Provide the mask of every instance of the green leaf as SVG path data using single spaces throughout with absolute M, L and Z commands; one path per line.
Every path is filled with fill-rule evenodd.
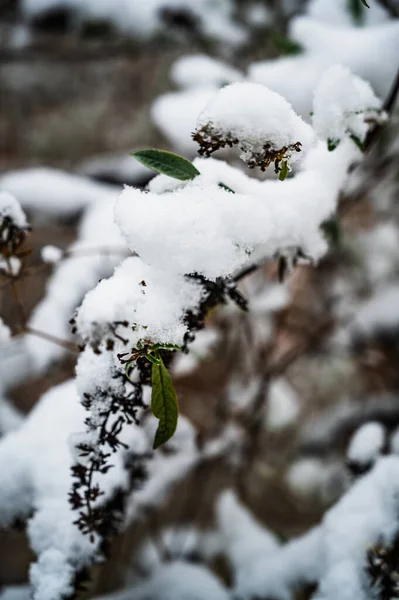
M 348 8 L 352 16 L 353 20 L 356 25 L 361 25 L 364 23 L 365 15 L 364 6 L 362 0 L 347 0 Z
M 150 353 L 149 352 L 146 356 L 147 359 L 153 364 L 159 365 L 161 363 L 161 359 L 157 356 Z
M 337 139 L 328 138 L 327 142 L 328 150 L 329 151 L 334 151 L 337 147 L 339 145 L 340 141 L 341 140 Z
M 280 172 L 279 173 L 279 177 L 278 177 L 280 181 L 284 181 L 288 175 L 289 174 L 289 170 L 287 161 L 282 161 L 281 166 Z
M 300 44 L 294 40 L 290 39 L 289 37 L 274 31 L 270 31 L 270 39 L 274 44 L 279 54 L 286 55 L 296 55 L 300 54 L 304 52 L 304 47 Z
M 224 189 L 224 190 L 234 194 L 235 192 L 230 188 L 226 185 L 224 183 L 220 182 L 219 184 L 218 182 L 218 186 L 222 189 Z
M 191 180 L 200 174 L 194 165 L 186 159 L 174 153 L 156 149 L 143 149 L 130 153 L 130 154 L 145 166 L 157 172 L 182 181 Z
M 364 153 L 366 149 L 365 146 L 364 142 L 361 141 L 359 137 L 353 134 L 350 134 L 350 138 L 356 145 L 359 149 L 360 151 Z
M 175 344 L 169 343 L 157 343 L 152 346 L 152 350 L 166 349 L 167 350 L 180 350 L 181 348 L 181 346 Z
M 369 4 L 365 1 L 367 0 L 361 0 L 362 4 L 368 8 L 370 8 Z
M 168 441 L 174 435 L 177 425 L 179 411 L 177 398 L 171 377 L 161 358 L 160 364 L 152 364 L 152 391 L 151 408 L 154 415 L 159 421 L 153 445 L 153 449 L 157 448 Z

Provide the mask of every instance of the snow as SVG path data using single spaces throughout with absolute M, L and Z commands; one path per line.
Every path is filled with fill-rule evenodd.
M 29 326 L 34 329 L 46 332 L 65 340 L 70 339 L 70 328 L 69 321 L 86 293 L 95 286 L 102 277 L 110 276 L 115 266 L 129 253 L 113 220 L 113 210 L 112 203 L 114 193 L 104 201 L 98 200 L 96 204 L 87 209 L 79 227 L 78 238 L 67 251 L 70 256 L 55 266 L 52 274 L 47 283 L 46 294 L 35 308 L 29 320 Z M 28 336 L 26 340 L 27 350 L 35 373 L 43 372 L 49 364 L 65 354 L 65 349 L 53 343 L 37 337 Z
M 322 537 L 320 528 L 314 528 L 302 537 L 293 540 L 281 547 L 279 551 L 271 551 L 255 555 L 252 561 L 244 562 L 242 568 L 238 570 L 235 588 L 235 594 L 244 600 L 256 597 L 264 597 L 277 598 L 281 600 L 291 600 L 293 587 L 306 583 L 313 583 L 318 580 L 321 574 L 323 555 Z
M 368 119 L 372 119 L 378 123 L 382 118 L 379 113 L 381 109 L 381 100 L 376 97 L 370 85 L 365 81 L 351 73 L 349 69 L 336 65 L 326 70 L 315 91 L 313 105 L 313 115 L 312 119 L 315 130 L 318 136 L 323 139 L 329 139 L 337 143 L 348 133 L 353 135 L 363 142 L 369 129 Z
M 368 336 L 380 331 L 392 331 L 398 328 L 399 324 L 399 285 L 393 284 L 379 290 L 377 293 L 360 305 L 357 313 L 351 327 L 354 335 Z
M 161 181 L 169 180 L 172 187 L 179 186 L 175 191 L 159 194 L 126 187 L 118 199 L 115 209 L 115 218 L 128 245 L 133 252 L 137 252 L 143 261 L 165 273 L 173 275 L 198 272 L 211 279 L 221 276 L 227 276 L 251 262 L 273 256 L 277 250 L 301 246 L 305 253 L 317 260 L 326 250 L 326 243 L 319 230 L 319 225 L 334 212 L 338 192 L 345 180 L 348 166 L 358 152 L 352 145 L 342 144 L 334 153 L 330 153 L 322 146 L 318 146 L 309 153 L 303 164 L 303 169 L 296 177 L 285 181 L 259 181 L 237 173 L 237 180 L 248 184 L 244 195 L 235 185 L 231 186 L 237 193 L 233 194 L 210 182 L 215 176 L 215 170 L 186 183 L 175 184 L 165 176 Z M 223 177 L 222 182 L 230 187 L 230 182 Z M 155 177 L 153 185 L 159 180 Z
M 63 251 L 59 248 L 51 245 L 46 245 L 41 250 L 41 257 L 43 261 L 48 264 L 56 264 L 62 259 L 63 255 Z
M 318 21 L 332 25 L 345 26 L 349 26 L 354 25 L 353 17 L 348 9 L 348 4 L 347 0 L 335 0 L 333 3 L 328 0 L 310 0 L 307 7 L 307 13 L 309 17 Z M 360 8 L 362 14 L 361 25 L 368 26 L 388 21 L 388 15 L 385 9 L 377 2 L 369 2 L 369 8 L 361 7 Z
M 19 258 L 15 256 L 12 256 L 7 259 L 5 258 L 1 258 L 2 255 L 0 253 L 0 271 L 9 276 L 17 277 L 20 272 L 22 264 Z
M 204 54 L 187 55 L 180 58 L 172 65 L 171 72 L 171 80 L 178 86 L 185 89 L 191 88 L 211 86 L 220 87 L 229 83 L 242 80 L 243 74 L 236 69 L 221 61 Z
M 195 333 L 195 340 L 190 343 L 190 350 L 188 354 L 178 353 L 175 358 L 172 366 L 173 374 L 177 376 L 183 376 L 188 374 L 202 362 L 208 360 L 212 357 L 213 351 L 220 337 L 220 333 L 215 329 L 208 327 Z
M 60 170 L 44 167 L 39 167 L 8 172 L 0 176 L 0 187 L 16 197 L 23 208 L 38 219 L 62 219 L 80 212 L 92 204 L 105 200 L 109 201 L 117 192 L 119 188 L 93 182 L 83 177 L 66 173 Z
M 166 93 L 158 97 L 153 103 L 151 109 L 151 116 L 154 123 L 165 137 L 169 140 L 173 147 L 182 154 L 189 156 L 193 156 L 197 150 L 197 146 L 192 139 L 191 135 L 195 128 L 197 117 L 215 93 L 216 88 L 208 85 L 203 87 L 185 90 L 181 92 L 172 92 Z
M 1 386 L 0 388 L 0 434 L 4 435 L 13 430 L 18 428 L 22 424 L 23 420 L 23 416 L 17 408 L 13 405 L 11 401 L 4 397 L 2 393 Z
M 312 130 L 292 109 L 289 103 L 280 95 L 259 84 L 246 82 L 232 84 L 224 87 L 212 98 L 198 118 L 196 131 L 205 135 L 205 139 L 216 140 L 237 140 L 241 151 L 241 158 L 247 162 L 253 157 L 264 152 L 265 143 L 269 145 L 270 149 L 278 152 L 285 148 L 289 149 L 284 154 L 289 158 L 291 163 L 298 162 L 306 153 L 313 143 L 313 135 Z M 300 141 L 302 151 L 298 152 L 291 148 Z
M 229 560 L 234 568 L 234 572 L 240 577 L 240 570 L 245 571 L 260 556 L 265 556 L 274 554 L 279 548 L 279 544 L 275 535 L 269 531 L 258 522 L 254 518 L 241 502 L 233 490 L 225 490 L 218 499 L 216 509 L 218 526 L 222 536 L 222 542 L 227 552 Z
M 230 600 L 230 595 L 228 591 L 210 570 L 203 566 L 190 564 L 180 561 L 168 563 L 161 565 L 146 582 L 141 585 L 135 587 L 119 597 L 119 600 L 127 600 L 132 597 L 136 600 L 179 600 Z
M 289 600 L 293 589 L 298 585 L 304 583 L 319 583 L 314 600 L 334 600 L 338 597 L 344 600 L 366 600 L 370 597 L 367 588 L 365 565 L 367 549 L 373 544 L 390 542 L 396 532 L 396 518 L 398 507 L 398 481 L 399 459 L 393 456 L 381 458 L 372 471 L 358 480 L 336 505 L 327 512 L 321 524 L 303 536 L 289 542 L 278 552 L 263 555 L 259 552 L 254 560 L 244 564 L 241 573 L 239 571 L 235 592 L 245 600 L 255 597 L 275 597 L 284 600 Z
M 28 225 L 25 213 L 23 211 L 17 199 L 10 193 L 6 191 L 1 191 L 1 189 L 4 185 L 0 177 L 0 226 L 3 220 L 8 217 L 13 224 L 20 229 L 25 229 Z
M 325 465 L 321 459 L 309 457 L 307 458 L 301 458 L 293 463 L 289 469 L 286 477 L 288 485 L 298 494 L 304 496 L 310 495 L 316 493 L 324 483 L 325 479 Z
M 352 463 L 358 464 L 361 466 L 370 466 L 382 452 L 385 444 L 386 436 L 386 432 L 384 426 L 378 422 L 368 422 L 360 427 L 352 436 L 347 452 L 347 457 L 351 464 Z
M 126 330 L 126 335 L 134 348 L 140 339 L 148 339 L 155 343 L 163 342 L 181 345 L 186 328 L 182 321 L 185 311 L 198 305 L 202 294 L 201 288 L 197 284 L 178 275 L 171 277 L 170 273 L 150 266 L 137 257 L 132 257 L 125 260 L 116 270 L 111 278 L 102 280 L 95 289 L 87 294 L 78 312 L 77 323 L 79 332 L 84 340 L 96 340 L 106 333 L 109 323 L 127 320 L 130 324 L 130 329 L 136 323 L 135 330 Z
M 286 57 L 252 63 L 248 70 L 248 80 L 260 83 L 281 94 L 290 102 L 297 113 L 307 119 L 312 109 L 313 92 L 326 70 L 331 66 L 339 64 L 350 69 L 353 73 L 368 81 L 378 96 L 385 98 L 395 76 L 396 69 L 395 58 L 397 54 L 397 41 L 399 34 L 399 22 L 394 20 L 382 24 L 357 28 L 349 25 L 335 25 L 331 22 L 321 22 L 308 16 L 292 18 L 289 27 L 289 37 L 300 44 L 304 49 L 304 53 L 294 57 Z
M 6 325 L 1 317 L 0 318 L 0 346 L 4 344 L 10 340 L 11 334 L 10 328 Z
M 266 429 L 274 431 L 283 429 L 293 424 L 299 413 L 299 398 L 289 383 L 283 378 L 279 378 L 271 382 L 268 393 L 267 398 Z
M 86 415 L 77 395 L 74 381 L 69 381 L 53 388 L 44 395 L 21 426 L 15 432 L 11 432 L 2 440 L 0 451 L 0 521 L 5 526 L 18 517 L 28 517 L 28 535 L 31 547 L 38 557 L 37 562 L 32 565 L 30 573 L 34 600 L 57 600 L 70 592 L 75 570 L 87 565 L 95 557 L 98 547 L 97 542 L 93 544 L 71 523 L 77 518 L 67 501 L 72 482 L 71 471 L 72 459 L 67 442 L 70 434 L 81 429 Z M 128 484 L 123 467 L 123 453 L 115 453 L 113 457 L 114 468 L 101 477 L 100 486 L 105 492 L 104 500 L 110 497 L 115 486 Z M 130 448 L 142 447 L 142 433 L 132 425 L 124 440 Z
M 88 21 L 105 21 L 109 23 L 120 33 L 127 36 L 144 40 L 160 33 L 165 27 L 162 17 L 162 12 L 166 10 L 186 13 L 194 19 L 202 35 L 208 37 L 222 41 L 231 45 L 240 45 L 247 39 L 247 33 L 244 28 L 234 22 L 232 15 L 234 6 L 232 0 L 199 0 L 194 4 L 185 0 L 148 0 L 144 3 L 140 0 L 86 0 L 82 3 L 78 0 L 22 0 L 22 12 L 26 20 L 30 21 L 36 17 L 49 11 L 62 7 L 67 8 L 74 16 L 75 27 L 83 24 Z

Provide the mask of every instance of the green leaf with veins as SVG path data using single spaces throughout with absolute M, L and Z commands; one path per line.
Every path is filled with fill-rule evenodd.
M 177 396 L 174 388 L 172 379 L 160 356 L 158 354 L 159 364 L 152 363 L 152 389 L 151 408 L 154 415 L 159 421 L 153 445 L 153 450 L 167 442 L 174 434 L 177 426 L 179 410 Z
M 174 153 L 156 149 L 141 149 L 141 150 L 129 153 L 145 166 L 157 172 L 182 181 L 185 181 L 193 179 L 200 174 L 200 173 L 190 161 Z

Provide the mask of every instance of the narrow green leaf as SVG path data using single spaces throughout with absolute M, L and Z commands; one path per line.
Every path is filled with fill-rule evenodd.
M 367 0 L 361 0 L 362 4 L 368 8 L 370 8 L 369 4 L 365 1 Z
M 224 190 L 234 194 L 235 192 L 230 188 L 226 185 L 224 183 L 220 182 L 219 184 L 218 182 L 218 186 L 222 189 L 224 189 Z
M 279 174 L 279 179 L 280 181 L 284 181 L 288 175 L 289 174 L 289 170 L 287 161 L 282 161 L 281 166 L 281 168 Z
M 144 165 L 152 170 L 182 181 L 191 180 L 200 174 L 194 165 L 186 159 L 174 153 L 156 149 L 143 149 L 130 153 L 131 155 Z
M 152 364 L 156 364 L 157 365 L 161 364 L 161 359 L 157 356 L 153 355 L 150 353 L 149 352 L 146 356 L 146 357 Z
M 154 415 L 159 421 L 153 445 L 154 450 L 168 441 L 173 435 L 177 427 L 178 415 L 179 411 L 177 398 L 171 377 L 161 358 L 160 364 L 152 364 L 152 391 L 151 408 Z
M 167 350 L 179 350 L 182 348 L 181 347 L 175 344 L 169 343 L 157 343 L 152 346 L 152 350 L 166 349 Z
M 364 23 L 365 15 L 364 5 L 362 0 L 347 0 L 347 5 L 350 12 L 353 20 L 356 25 L 361 25 Z
M 327 142 L 328 150 L 329 151 L 334 151 L 337 147 L 339 145 L 340 141 L 341 140 L 337 139 L 328 138 Z
M 351 134 L 350 137 L 351 139 L 356 145 L 358 147 L 360 151 L 364 153 L 366 149 L 364 144 L 365 143 L 361 141 L 359 137 L 353 134 Z

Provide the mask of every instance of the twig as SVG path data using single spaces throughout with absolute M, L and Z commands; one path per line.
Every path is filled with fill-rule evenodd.
M 390 16 L 394 18 L 398 18 L 399 16 L 399 6 L 398 2 L 395 2 L 395 0 L 377 0 L 380 5 L 388 12 Z

